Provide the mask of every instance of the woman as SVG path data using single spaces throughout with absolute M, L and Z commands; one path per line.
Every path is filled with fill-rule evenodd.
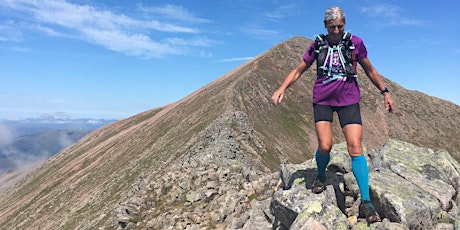
M 290 72 L 280 87 L 272 96 L 272 103 L 276 105 L 282 101 L 284 97 L 285 90 L 295 82 L 312 64 L 316 59 L 318 68 L 313 90 L 313 100 L 314 118 L 318 141 L 318 148 L 315 154 L 318 174 L 313 184 L 312 191 L 319 194 L 325 189 L 326 173 L 326 168 L 329 162 L 332 145 L 332 124 L 333 112 L 337 112 L 344 135 L 346 139 L 348 151 L 352 162 L 352 170 L 359 186 L 361 198 L 360 215 L 365 216 L 368 223 L 372 223 L 381 220 L 370 199 L 369 190 L 368 168 L 366 160 L 363 154 L 362 139 L 363 131 L 359 105 L 360 93 L 356 76 L 356 64 L 349 71 L 349 67 L 357 62 L 361 65 L 368 77 L 383 95 L 385 107 L 389 112 L 394 112 L 394 102 L 377 71 L 372 65 L 367 56 L 367 50 L 362 40 L 356 36 L 351 36 L 351 44 L 344 48 L 346 15 L 340 7 L 335 6 L 327 9 L 325 13 L 324 22 L 327 34 L 321 44 L 321 36 L 308 47 L 302 59 L 295 69 Z M 346 61 L 347 57 L 352 60 L 352 64 Z M 346 50 L 353 55 L 346 55 Z

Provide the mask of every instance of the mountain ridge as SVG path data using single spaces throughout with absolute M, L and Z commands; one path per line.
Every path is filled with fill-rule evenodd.
M 286 75 L 298 62 L 311 40 L 301 37 L 294 37 L 277 45 L 180 100 L 162 107 L 153 109 L 100 128 L 45 162 L 21 181 L 0 194 L 0 222 L 4 227 L 13 226 L 26 229 L 90 229 L 100 227 L 127 227 L 136 222 L 143 226 L 163 226 L 157 218 L 166 218 L 164 214 L 175 210 L 174 214 L 179 216 L 191 207 L 208 207 L 204 200 L 187 199 L 193 188 L 209 182 L 211 174 L 216 173 L 218 179 L 233 180 L 237 188 L 245 186 L 244 180 L 253 184 L 265 182 L 265 192 L 277 179 L 263 177 L 277 171 L 280 163 L 299 163 L 311 158 L 316 146 L 316 137 L 312 119 L 311 96 L 314 73 L 314 65 L 287 91 L 285 100 L 278 106 L 272 105 L 269 99 Z M 385 114 L 382 97 L 361 71 L 359 75 L 362 97 L 361 106 L 363 115 L 364 135 L 363 143 L 369 148 L 381 146 L 389 137 L 436 149 L 445 148 L 459 160 L 459 145 L 454 138 L 459 135 L 460 122 L 457 116 L 460 112 L 460 106 L 416 92 L 406 90 L 388 79 L 384 79 L 396 102 L 396 114 Z M 238 216 L 230 212 L 232 205 L 226 204 L 223 214 L 211 220 L 200 220 L 204 226 L 228 225 Z M 229 192 L 214 187 L 219 192 L 207 198 L 211 202 L 218 200 L 220 206 Z M 119 220 L 119 209 L 138 212 L 137 219 Z M 334 143 L 344 141 L 339 125 L 334 125 Z M 247 196 L 237 196 L 241 206 L 247 208 L 251 201 Z M 267 197 L 269 193 L 255 192 L 256 196 Z M 200 180 L 199 172 L 210 177 Z M 137 208 L 123 208 L 125 203 Z M 179 188 L 183 189 L 182 193 L 177 192 Z M 420 104 L 425 110 L 419 110 Z M 229 191 L 235 188 L 225 187 Z

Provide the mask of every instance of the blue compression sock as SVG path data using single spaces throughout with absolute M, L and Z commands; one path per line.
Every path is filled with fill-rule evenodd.
M 369 188 L 369 175 L 367 163 L 366 159 L 364 155 L 359 155 L 361 156 L 352 157 L 352 170 L 358 184 L 359 190 L 360 188 L 361 199 L 362 201 L 366 200 L 370 201 Z
M 326 168 L 330 160 L 330 156 L 329 154 L 325 155 L 321 154 L 317 149 L 315 156 L 316 161 L 317 165 L 318 176 L 322 179 L 325 179 L 326 177 Z

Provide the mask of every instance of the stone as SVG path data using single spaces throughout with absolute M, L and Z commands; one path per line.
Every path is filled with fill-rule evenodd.
M 369 167 L 370 196 L 383 221 L 371 224 L 374 229 L 456 229 L 459 224 L 459 204 L 460 165 L 446 151 L 442 150 L 437 152 L 408 143 L 395 140 L 390 140 L 379 149 L 370 150 L 366 156 Z M 360 193 L 354 177 L 351 171 L 350 159 L 346 151 L 346 143 L 341 143 L 332 147 L 330 164 L 327 169 L 327 188 L 322 194 L 314 194 L 310 191 L 311 183 L 316 173 L 316 166 L 312 159 L 300 164 L 281 164 L 280 169 L 281 189 L 274 193 L 271 203 L 271 210 L 275 218 L 274 229 L 367 229 L 367 224 L 363 218 L 357 218 L 360 201 Z

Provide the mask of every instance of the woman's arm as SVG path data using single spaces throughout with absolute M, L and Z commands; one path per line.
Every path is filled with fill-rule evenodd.
M 297 67 L 292 70 L 287 76 L 284 81 L 279 88 L 272 96 L 272 103 L 276 105 L 282 101 L 284 97 L 284 93 L 287 88 L 293 84 L 294 84 L 304 71 L 308 69 L 312 64 L 312 62 L 307 62 L 303 60 L 297 65 Z
M 386 88 L 383 81 L 381 77 L 377 71 L 373 66 L 370 61 L 367 57 L 364 58 L 360 60 L 359 59 L 359 64 L 362 66 L 366 74 L 371 81 L 381 92 L 385 90 Z M 390 112 L 394 112 L 395 107 L 394 106 L 394 102 L 389 92 L 385 92 L 384 94 L 383 92 L 384 98 L 385 109 L 389 111 Z

